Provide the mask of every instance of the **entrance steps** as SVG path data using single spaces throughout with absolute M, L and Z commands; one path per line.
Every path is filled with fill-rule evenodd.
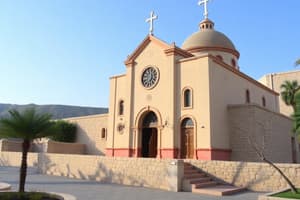
M 184 174 L 183 187 L 183 191 L 191 192 L 194 193 L 211 195 L 218 196 L 231 195 L 245 190 L 245 188 L 238 187 L 227 184 L 220 183 L 214 180 L 212 177 L 205 173 L 200 171 L 197 169 L 192 165 L 188 163 L 184 163 Z

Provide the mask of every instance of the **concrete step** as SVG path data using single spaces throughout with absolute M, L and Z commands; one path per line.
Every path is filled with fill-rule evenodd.
M 241 192 L 245 190 L 245 188 L 237 187 L 229 185 L 215 185 L 217 186 L 202 188 L 193 188 L 192 191 L 194 193 L 210 195 L 219 196 L 230 195 L 235 194 Z
M 203 177 L 199 178 L 195 178 L 186 180 L 189 181 L 190 184 L 195 184 L 199 183 L 208 182 L 212 180 L 212 178 L 210 177 Z
M 195 172 L 197 173 L 192 173 L 184 174 L 184 179 L 190 179 L 199 178 L 206 177 L 208 176 L 204 173 L 203 173 Z
M 184 172 L 184 174 L 191 174 L 198 173 L 200 172 L 196 169 L 185 169 Z
M 207 182 L 211 181 L 211 178 L 209 177 L 202 177 L 198 178 L 184 179 L 183 180 L 183 186 L 182 184 L 183 188 L 182 187 L 183 191 L 187 191 L 191 192 L 192 191 L 192 187 L 196 184 L 200 183 Z
M 184 170 L 189 169 L 195 169 L 195 167 L 191 165 L 184 165 Z
M 214 181 L 210 180 L 211 181 L 203 182 L 194 184 L 190 184 L 192 185 L 192 188 L 203 188 L 207 187 L 216 186 L 218 183 Z

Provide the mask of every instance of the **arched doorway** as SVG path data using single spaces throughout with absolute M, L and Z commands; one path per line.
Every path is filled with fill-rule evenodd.
M 158 122 L 156 114 L 154 112 L 150 111 L 144 117 L 142 123 L 142 128 L 141 147 L 141 156 L 144 157 L 151 158 L 155 158 L 157 155 L 157 134 L 158 136 L 157 126 Z
M 186 159 L 192 159 L 194 156 L 194 125 L 193 120 L 189 118 L 186 118 L 182 120 L 181 127 L 181 158 Z

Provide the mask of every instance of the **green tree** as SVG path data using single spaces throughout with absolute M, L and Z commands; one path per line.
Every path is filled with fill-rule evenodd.
M 295 66 L 296 66 L 300 65 L 300 59 L 299 59 L 295 62 Z
M 292 81 L 288 81 L 287 79 L 281 86 L 281 97 L 283 101 L 284 101 L 286 105 L 291 106 L 292 106 L 294 113 L 296 109 L 295 95 L 299 90 L 300 92 L 300 86 L 296 80 Z
M 76 132 L 77 128 L 76 124 L 68 122 L 69 121 L 59 120 L 57 121 L 55 121 L 55 125 L 59 131 L 54 135 L 50 136 L 49 138 L 55 141 L 61 142 L 74 143 L 76 139 Z
M 34 139 L 40 138 L 53 135 L 56 131 L 56 127 L 54 126 L 54 122 L 51 121 L 51 114 L 43 114 L 37 113 L 35 109 L 31 108 L 20 112 L 16 110 L 9 110 L 9 117 L 0 119 L 0 136 L 10 138 L 19 138 L 23 140 L 22 145 L 22 156 L 20 170 L 19 188 L 19 192 L 24 192 L 26 178 L 27 172 L 27 157 L 29 149 L 31 144 Z

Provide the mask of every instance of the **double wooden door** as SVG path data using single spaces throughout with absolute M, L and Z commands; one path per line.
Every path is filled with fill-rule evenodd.
M 185 128 L 185 127 L 181 129 L 181 158 L 186 159 L 192 159 L 194 156 L 194 128 Z

